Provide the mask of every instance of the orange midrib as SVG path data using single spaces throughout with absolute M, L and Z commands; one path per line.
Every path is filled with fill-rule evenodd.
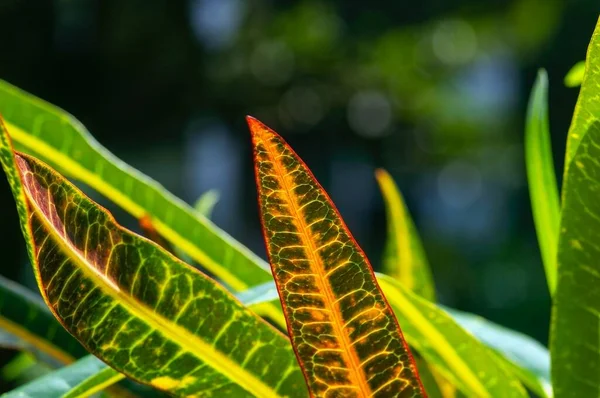
M 268 150 L 275 169 L 284 186 L 284 190 L 294 214 L 294 219 L 297 223 L 301 231 L 300 235 L 304 245 L 308 248 L 307 255 L 311 263 L 316 265 L 313 269 L 314 273 L 318 275 L 317 282 L 320 291 L 324 292 L 332 317 L 334 318 L 333 327 L 337 335 L 341 337 L 346 361 L 350 366 L 351 372 L 351 376 L 355 381 L 363 396 L 368 398 L 371 394 L 366 379 L 359 365 L 359 361 L 354 355 L 351 346 L 349 337 L 342 328 L 343 320 L 335 303 L 333 292 L 326 280 L 323 264 L 316 254 L 317 252 L 309 233 L 309 230 L 294 200 L 291 188 L 295 184 L 288 181 L 287 173 L 281 171 L 286 170 L 285 166 L 281 165 L 274 154 L 280 154 L 276 151 L 273 151 L 269 139 L 263 137 L 259 138 L 265 143 L 269 143 Z M 300 166 L 303 166 L 302 162 L 297 160 Z

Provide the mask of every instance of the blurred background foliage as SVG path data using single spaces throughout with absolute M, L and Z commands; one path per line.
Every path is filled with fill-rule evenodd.
M 152 0 L 24 1 L 0 0 L 0 77 L 73 113 L 109 150 L 165 185 L 169 190 L 192 204 L 205 190 L 216 189 L 220 194 L 213 221 L 263 257 L 265 253 L 259 226 L 249 139 L 243 116 L 251 113 L 281 133 L 305 160 L 333 198 L 354 234 L 378 270 L 385 236 L 384 207 L 373 175 L 376 167 L 386 168 L 399 183 L 424 241 L 441 303 L 473 312 L 547 342 L 550 304 L 531 216 L 523 157 L 523 129 L 526 101 L 538 67 L 547 67 L 550 77 L 550 122 L 557 170 L 562 170 L 565 138 L 578 90 L 563 87 L 563 77 L 572 65 L 583 58 L 600 8 L 593 0 L 448 0 L 394 1 Z M 8 185 L 1 178 L 2 227 L 0 231 L 1 273 L 35 288 Z M 137 229 L 135 221 L 97 196 L 127 226 Z

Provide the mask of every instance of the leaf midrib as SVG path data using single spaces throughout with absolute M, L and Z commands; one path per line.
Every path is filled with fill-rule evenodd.
M 183 350 L 192 353 L 204 362 L 249 392 L 261 397 L 278 397 L 271 387 L 267 386 L 259 379 L 201 339 L 184 328 L 158 315 L 141 302 L 126 294 L 109 280 L 95 267 L 89 267 L 86 259 L 82 257 L 79 250 L 61 236 L 46 218 L 38 203 L 34 200 L 28 184 L 23 184 L 25 195 L 40 219 L 56 243 L 67 253 L 72 252 L 72 256 L 67 256 L 75 260 L 81 270 L 89 277 L 97 282 L 97 286 L 106 294 L 125 307 L 132 315 L 145 321 L 155 330 L 161 333 L 168 339 L 178 343 Z M 42 293 L 49 302 L 44 288 Z M 55 314 L 62 324 L 62 319 Z M 118 229 L 123 229 L 115 223 Z M 110 289 L 113 285 L 116 289 Z M 54 308 L 50 308 L 54 313 Z
M 365 398 L 370 396 L 370 389 L 363 373 L 355 358 L 349 341 L 349 337 L 345 331 L 341 326 L 344 322 L 341 318 L 339 310 L 336 306 L 333 292 L 327 282 L 323 264 L 316 254 L 317 250 L 310 237 L 307 226 L 294 199 L 291 194 L 291 187 L 287 180 L 287 174 L 281 171 L 286 169 L 280 164 L 276 156 L 272 156 L 278 152 L 273 150 L 273 144 L 261 134 L 261 139 L 268 145 L 273 164 L 281 178 L 288 201 L 295 214 L 295 218 L 301 231 L 300 237 L 308 250 L 307 255 L 311 260 L 311 264 L 316 264 L 312 268 L 316 275 L 318 275 L 317 282 L 320 286 L 320 291 L 324 292 L 330 312 L 334 318 L 333 327 L 336 331 L 337 335 L 341 337 L 344 353 L 348 363 L 351 365 L 351 369 L 358 388 Z M 299 157 L 296 156 L 299 166 L 309 170 Z

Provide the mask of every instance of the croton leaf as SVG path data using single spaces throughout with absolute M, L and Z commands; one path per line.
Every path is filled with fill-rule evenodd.
M 388 231 L 383 262 L 384 273 L 395 278 L 412 291 L 431 301 L 435 301 L 435 288 L 429 265 L 421 242 L 418 233 L 399 190 L 389 173 L 382 169 L 378 169 L 375 174 L 383 195 L 386 208 Z
M 348 230 L 332 202 L 304 163 L 279 135 L 255 119 L 248 117 L 254 147 L 256 178 L 263 228 L 268 254 L 288 325 L 288 330 L 312 394 L 316 396 L 424 396 L 415 365 L 392 311 L 378 285 L 368 260 Z
M 306 396 L 306 389 L 289 340 L 245 307 L 217 283 L 171 255 L 155 244 L 119 226 L 108 212 L 93 202 L 56 172 L 35 158 L 13 151 L 5 128 L 1 124 L 0 139 L 0 159 L 14 194 L 35 275 L 44 300 L 61 324 L 91 352 L 121 372 L 138 381 L 175 395 L 188 396 Z

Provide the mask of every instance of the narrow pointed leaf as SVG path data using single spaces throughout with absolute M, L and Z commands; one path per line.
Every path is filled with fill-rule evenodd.
M 600 18 L 599 18 L 588 47 L 585 63 L 585 70 L 578 98 L 573 115 L 573 118 L 569 129 L 566 149 L 565 168 L 564 176 L 565 179 L 572 160 L 577 150 L 578 146 L 593 122 L 599 120 L 600 110 L 600 101 L 597 100 L 598 91 L 600 88 L 600 55 Z
M 525 133 L 525 156 L 532 210 L 540 249 L 550 293 L 554 294 L 556 283 L 556 255 L 558 240 L 558 231 L 560 219 L 560 211 L 559 198 L 552 154 L 548 116 L 548 101 L 547 97 L 548 85 L 548 79 L 545 71 L 540 69 L 532 91 L 528 109 Z
M 523 384 L 540 397 L 553 397 L 550 373 L 550 356 L 547 349 L 531 337 L 496 324 L 476 315 L 452 309 L 444 308 L 457 323 L 493 350 L 516 376 L 521 380 Z
M 0 276 L 0 328 L 3 332 L 6 339 L 12 339 L 14 348 L 19 348 L 30 352 L 38 358 L 51 365 L 68 364 L 87 353 L 80 343 L 71 336 L 56 320 L 40 297 L 22 286 Z
M 154 226 L 161 235 L 223 281 L 234 290 L 243 290 L 250 286 L 271 280 L 271 275 L 267 264 L 191 207 L 167 191 L 158 183 L 123 162 L 98 143 L 72 115 L 4 81 L 0 81 L 0 110 L 7 123 L 12 138 L 17 148 L 46 162 L 64 175 L 86 183 L 138 219 L 149 215 Z
M 585 61 L 579 61 L 571 68 L 565 76 L 564 81 L 565 86 L 570 87 L 576 87 L 580 86 L 583 80 L 584 75 L 585 71 Z
M 487 339 L 480 340 L 469 331 L 465 330 L 449 313 L 435 304 L 427 301 L 412 293 L 391 277 L 381 274 L 377 274 L 378 281 L 402 326 L 404 335 L 411 346 L 417 350 L 424 360 L 453 385 L 459 387 L 467 396 L 482 397 L 494 397 L 498 396 L 519 397 L 526 396 L 523 389 L 510 371 L 512 362 L 501 353 L 508 348 L 501 329 L 487 320 L 484 325 L 493 329 L 498 338 L 492 345 L 486 347 Z M 264 302 L 278 299 L 277 291 L 273 281 L 255 287 L 237 294 L 257 313 L 261 313 L 259 305 Z M 521 339 L 525 349 L 529 351 L 535 350 L 526 339 Z M 487 335 L 484 327 L 472 328 L 482 336 Z M 494 355 L 490 348 L 498 351 L 499 355 Z M 530 361 L 537 366 L 540 362 Z M 548 361 L 548 356 L 546 351 L 546 364 Z M 513 335 L 507 332 L 510 338 Z
M 68 366 L 62 368 L 30 382 L 3 395 L 2 398 L 52 398 L 61 397 L 65 398 L 86 397 L 98 392 L 110 385 L 123 378 L 124 376 L 114 370 L 92 355 L 88 355 Z
M 306 166 L 280 136 L 253 118 L 248 118 L 255 152 L 256 175 L 263 228 L 268 254 L 288 325 L 288 330 L 312 394 L 316 396 L 423 396 L 415 365 L 392 312 L 377 284 L 370 264 L 346 227 L 332 202 Z
M 600 264 L 598 260 L 600 256 L 600 162 L 600 122 L 596 120 L 584 134 L 565 176 L 558 251 L 558 273 L 556 293 L 553 302 L 551 337 L 552 377 L 556 398 L 571 397 L 600 397 L 600 338 Z M 596 93 L 594 106 L 600 106 L 600 102 Z M 596 68 L 599 63 L 600 59 L 596 59 Z M 584 85 L 589 81 L 587 76 Z
M 7 134 L 2 129 L 0 136 L 0 159 L 14 194 L 31 260 L 43 298 L 62 325 L 90 351 L 116 369 L 136 380 L 175 395 L 186 396 L 256 396 L 265 397 L 288 396 L 305 396 L 306 390 L 288 339 L 245 308 L 218 284 L 166 252 L 157 245 L 130 232 L 118 225 L 109 213 L 93 202 L 49 167 L 29 156 L 12 152 Z
M 385 201 L 388 231 L 383 262 L 383 272 L 395 278 L 417 294 L 431 301 L 435 301 L 435 288 L 427 259 L 415 226 L 411 218 L 402 196 L 391 176 L 385 170 L 379 169 L 375 174 Z

